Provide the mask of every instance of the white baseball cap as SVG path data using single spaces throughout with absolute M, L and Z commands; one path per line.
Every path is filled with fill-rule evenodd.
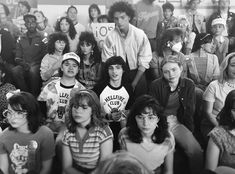
M 73 52 L 68 52 L 70 53 L 65 53 L 63 56 L 62 64 L 65 60 L 71 59 L 75 60 L 79 65 L 80 63 L 80 57 L 76 54 Z
M 218 24 L 220 24 L 224 25 L 225 28 L 226 26 L 226 21 L 222 18 L 215 18 L 212 22 L 211 26 Z

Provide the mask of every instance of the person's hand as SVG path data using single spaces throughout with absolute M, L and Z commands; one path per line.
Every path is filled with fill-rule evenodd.
M 15 58 L 16 65 L 17 64 L 21 66 L 22 66 L 25 71 L 29 71 L 30 67 L 30 65 L 22 59 L 20 58 Z
M 134 80 L 131 84 L 131 85 L 133 89 L 134 92 L 135 89 L 137 84 Z

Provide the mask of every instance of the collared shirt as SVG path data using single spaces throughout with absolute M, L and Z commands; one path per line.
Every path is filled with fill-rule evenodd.
M 34 64 L 40 64 L 42 59 L 46 52 L 46 45 L 43 41 L 43 37 L 39 34 L 41 33 L 36 32 L 36 33 L 29 37 L 27 34 L 28 33 L 24 34 L 18 38 L 16 45 L 16 57 L 21 58 L 27 62 L 27 63 Z
M 127 62 L 128 60 L 128 64 L 131 71 L 137 69 L 144 72 L 145 70 L 149 68 L 149 64 L 152 58 L 152 53 L 150 44 L 148 39 L 143 30 L 139 29 L 134 26 L 130 24 L 129 25 L 129 30 L 127 35 L 125 39 L 121 36 L 120 31 L 116 28 L 112 31 L 109 33 L 104 42 L 102 53 L 102 61 L 105 62 L 109 58 L 113 56 L 120 56 Z

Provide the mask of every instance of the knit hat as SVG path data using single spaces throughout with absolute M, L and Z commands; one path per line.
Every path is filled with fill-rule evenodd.
M 218 24 L 220 24 L 224 25 L 225 28 L 226 26 L 226 21 L 222 18 L 215 18 L 212 22 L 211 26 Z
M 80 62 L 80 57 L 76 54 L 74 52 L 70 52 L 63 55 L 62 65 L 64 61 L 67 60 L 71 59 L 76 61 L 78 64 L 79 66 Z

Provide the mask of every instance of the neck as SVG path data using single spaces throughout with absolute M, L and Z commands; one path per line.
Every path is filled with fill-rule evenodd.
M 174 91 L 177 87 L 179 82 L 179 78 L 178 81 L 173 82 L 169 82 L 169 85 L 171 89 L 171 91 Z
M 142 134 L 142 137 L 143 143 L 151 143 L 152 142 L 151 135 Z
M 75 78 L 73 77 L 67 77 L 63 76 L 60 81 L 63 85 L 67 86 L 71 86 L 75 84 Z
M 91 53 L 87 54 L 84 54 L 84 58 L 83 56 L 84 60 L 83 58 L 84 62 L 85 60 L 89 60 L 89 59 L 91 55 Z
M 31 36 L 37 33 L 36 29 L 34 32 L 29 32 L 28 30 L 27 35 L 30 36 Z
M 59 51 L 55 50 L 54 55 L 61 56 L 62 56 L 63 52 L 61 51 Z
M 31 132 L 28 128 L 28 123 L 26 122 L 25 124 L 18 128 L 17 129 L 18 132 L 25 133 L 31 133 Z
M 110 85 L 116 88 L 120 87 L 121 85 L 121 79 L 113 81 L 110 81 Z

